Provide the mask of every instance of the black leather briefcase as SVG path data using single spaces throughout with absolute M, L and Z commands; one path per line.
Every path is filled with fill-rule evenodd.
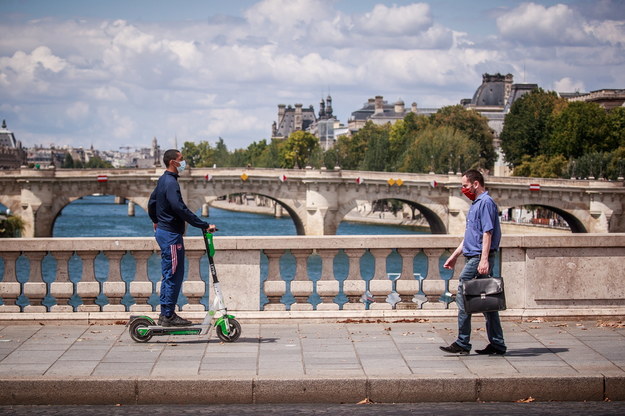
M 462 281 L 465 312 L 469 314 L 488 312 L 501 311 L 506 309 L 506 305 L 503 278 L 499 277 L 479 277 L 469 280 Z

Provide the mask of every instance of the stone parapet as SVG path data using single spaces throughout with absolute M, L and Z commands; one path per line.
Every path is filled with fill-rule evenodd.
M 454 315 L 457 280 L 464 258 L 460 259 L 454 272 L 441 268 L 444 262 L 462 238 L 455 236 L 413 235 L 400 236 L 216 237 L 216 264 L 226 304 L 230 309 L 250 318 L 284 316 L 306 319 L 322 319 L 360 316 L 381 317 L 449 317 Z M 0 316 L 34 314 L 60 320 L 73 314 L 76 319 L 116 319 L 132 311 L 157 312 L 160 269 L 158 246 L 152 238 L 25 238 L 4 240 L 0 252 Z M 494 273 L 505 278 L 508 311 L 502 315 L 528 317 L 625 316 L 625 286 L 622 279 L 625 266 L 625 234 L 573 234 L 569 235 L 504 235 Z M 183 292 L 178 304 L 180 310 L 201 316 L 208 308 L 212 298 L 202 237 L 187 237 L 185 241 L 188 265 Z

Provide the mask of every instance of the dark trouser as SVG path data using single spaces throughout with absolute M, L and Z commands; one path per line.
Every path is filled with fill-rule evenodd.
M 173 233 L 156 228 L 155 237 L 160 247 L 161 251 L 162 281 L 160 291 L 161 315 L 170 316 L 175 312 L 175 306 L 181 289 L 184 276 L 184 268 L 185 252 L 182 234 Z
M 459 277 L 459 285 L 456 300 L 458 308 L 458 338 L 455 342 L 464 349 L 471 350 L 470 338 L 471 334 L 471 314 L 467 314 L 464 310 L 463 285 L 463 281 L 474 278 L 477 274 L 477 268 L 480 261 L 480 257 L 475 257 L 471 258 L 467 258 L 465 265 Z M 506 350 L 500 318 L 498 312 L 488 312 L 484 314 L 486 321 L 486 329 L 489 342 L 496 348 L 504 351 Z M 492 270 L 494 261 L 495 254 L 489 255 L 489 262 L 490 270 Z

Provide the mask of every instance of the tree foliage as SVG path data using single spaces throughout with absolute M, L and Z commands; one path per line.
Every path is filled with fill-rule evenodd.
M 562 177 L 567 175 L 569 167 L 569 161 L 564 156 L 560 155 L 550 156 L 541 154 L 535 157 L 532 157 L 528 155 L 523 156 L 521 163 L 515 167 L 514 172 L 515 176 L 554 178 Z
M 9 215 L 5 217 L 0 217 L 0 238 L 7 238 L 20 237 L 23 232 L 25 228 L 25 223 L 22 218 L 16 215 Z
M 521 164 L 524 155 L 535 156 L 539 154 L 551 135 L 553 125 L 551 121 L 554 110 L 564 105 L 566 101 L 558 96 L 553 92 L 546 92 L 539 88 L 534 90 L 515 101 L 505 119 L 503 129 L 500 136 L 502 149 L 505 154 L 505 161 L 514 166 Z
M 479 148 L 479 156 L 478 167 L 489 169 L 493 167 L 496 157 L 495 150 L 493 145 L 494 135 L 488 124 L 488 119 L 477 112 L 473 110 L 467 109 L 461 105 L 441 107 L 436 113 L 432 115 L 432 125 L 439 127 L 446 126 L 456 129 L 465 133 L 469 139 L 478 144 Z
M 302 169 L 308 164 L 315 149 L 319 148 L 319 139 L 311 133 L 299 130 L 291 133 L 280 150 L 280 155 L 282 159 L 282 167 L 289 168 L 297 167 L 297 168 Z
M 551 155 L 562 155 L 567 158 L 577 158 L 587 153 L 611 150 L 608 138 L 607 123 L 607 113 L 602 107 L 595 103 L 578 101 L 568 103 L 560 111 L 555 110 L 551 120 L 552 125 L 550 137 L 545 141 L 545 153 Z
M 418 133 L 404 155 L 400 171 L 420 173 L 431 172 L 444 174 L 451 170 L 457 169 L 461 171 L 479 166 L 480 161 L 479 151 L 480 147 L 476 142 L 470 139 L 467 134 L 452 127 L 446 126 L 439 127 L 429 126 Z

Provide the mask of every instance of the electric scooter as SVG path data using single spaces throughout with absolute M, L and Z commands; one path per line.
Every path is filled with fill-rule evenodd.
M 142 315 L 135 315 L 131 316 L 128 324 L 130 336 L 134 341 L 144 343 L 148 341 L 154 336 L 179 335 L 206 335 L 214 325 L 218 338 L 224 342 L 234 342 L 241 336 L 241 326 L 234 316 L 227 313 L 227 309 L 224 303 L 213 259 L 215 251 L 212 232 L 203 229 L 203 238 L 205 243 L 214 294 L 214 300 L 202 323 L 198 325 L 170 327 L 158 326 L 153 319 L 148 316 Z M 216 311 L 220 312 L 221 316 L 214 322 Z

